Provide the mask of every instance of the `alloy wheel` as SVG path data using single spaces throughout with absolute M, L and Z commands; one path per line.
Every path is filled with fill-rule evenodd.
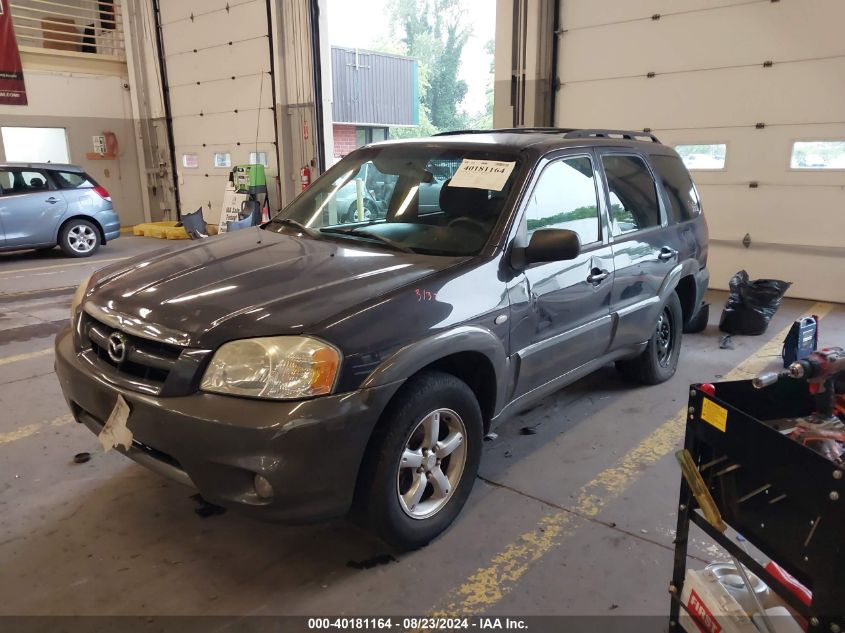
M 460 482 L 467 459 L 466 442 L 466 430 L 463 420 L 455 411 L 443 408 L 435 410 L 424 416 L 412 430 L 406 442 L 397 473 L 397 489 L 400 505 L 405 513 L 413 519 L 426 519 L 438 513 L 447 503 Z
M 78 253 L 88 253 L 97 245 L 97 237 L 94 231 L 90 226 L 79 224 L 70 228 L 67 236 L 68 242 L 72 250 Z

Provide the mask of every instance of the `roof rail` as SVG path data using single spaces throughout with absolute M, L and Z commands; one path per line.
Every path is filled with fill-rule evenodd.
M 660 143 L 659 139 L 648 131 L 636 131 L 608 129 L 577 129 L 566 132 L 565 138 L 586 138 L 590 137 L 609 138 L 618 137 L 627 140 L 641 140 L 645 138 L 649 139 L 655 143 Z
M 436 133 L 432 136 L 443 136 L 467 134 L 507 133 L 535 133 L 558 134 L 566 134 L 575 131 L 571 128 L 539 127 L 521 127 L 517 128 L 474 129 L 446 131 Z
M 647 139 L 655 143 L 660 143 L 659 139 L 648 131 L 640 131 L 605 129 L 582 129 L 547 127 L 520 127 L 518 128 L 501 128 L 481 130 L 477 129 L 445 131 L 437 133 L 433 136 L 444 136 L 469 134 L 506 133 L 521 134 L 537 133 L 562 135 L 565 139 L 595 138 L 619 138 L 627 140 L 642 140 Z

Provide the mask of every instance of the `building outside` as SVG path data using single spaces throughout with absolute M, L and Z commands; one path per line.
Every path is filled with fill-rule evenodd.
M 332 109 L 334 149 L 334 158 L 341 158 L 356 148 L 372 142 L 386 140 L 390 135 L 390 128 L 415 126 L 419 124 L 418 63 L 416 59 L 399 55 L 339 47 L 331 47 L 332 80 Z

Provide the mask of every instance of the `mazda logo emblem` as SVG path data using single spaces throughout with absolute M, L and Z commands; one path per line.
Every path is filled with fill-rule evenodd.
M 110 359 L 117 364 L 121 363 L 125 360 L 127 352 L 127 340 L 126 336 L 119 332 L 113 332 L 108 338 L 108 348 L 107 352 Z

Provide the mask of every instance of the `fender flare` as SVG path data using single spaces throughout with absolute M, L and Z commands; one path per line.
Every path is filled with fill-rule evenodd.
M 481 354 L 488 358 L 493 369 L 496 385 L 496 393 L 494 414 L 500 410 L 503 405 L 502 401 L 507 391 L 509 359 L 502 341 L 489 329 L 475 325 L 462 325 L 413 342 L 400 348 L 388 358 L 381 362 L 362 384 L 361 388 L 372 388 L 404 380 L 429 365 L 445 357 L 462 352 L 472 352 Z

